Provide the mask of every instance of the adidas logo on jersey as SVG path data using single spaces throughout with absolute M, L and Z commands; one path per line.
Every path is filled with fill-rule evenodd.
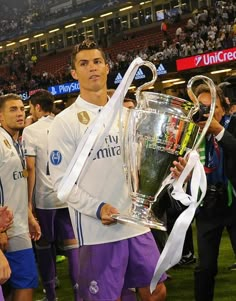
M 120 84 L 120 82 L 121 82 L 123 77 L 122 77 L 120 73 L 118 73 L 114 81 L 115 84 Z
M 135 76 L 135 80 L 144 79 L 146 77 L 142 70 L 139 68 Z
M 157 69 L 158 76 L 159 75 L 167 74 L 167 70 L 164 68 L 163 64 L 160 64 Z

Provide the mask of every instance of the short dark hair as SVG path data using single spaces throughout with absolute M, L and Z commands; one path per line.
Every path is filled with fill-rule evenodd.
M 216 87 L 216 94 L 220 101 L 222 107 L 224 108 L 225 112 L 228 112 L 229 110 L 229 106 L 227 102 L 223 92 L 222 89 L 217 86 Z M 196 88 L 195 93 L 197 97 L 202 93 L 210 93 L 210 88 L 205 84 L 201 84 Z
M 19 95 L 12 93 L 8 93 L 10 94 L 1 95 L 0 98 L 0 109 L 2 109 L 6 102 L 12 100 L 21 100 L 22 102 L 22 97 Z
M 41 106 L 42 110 L 46 112 L 50 112 L 50 114 L 53 110 L 54 101 L 54 97 L 49 91 L 42 89 L 39 90 L 30 96 L 29 100 L 33 106 L 36 106 L 38 104 Z
M 133 102 L 133 103 L 136 108 L 137 104 L 137 101 L 134 93 L 133 93 L 129 91 L 128 91 L 125 96 L 124 100 L 124 104 L 126 102 Z
M 91 50 L 96 49 L 100 51 L 103 58 L 106 63 L 107 61 L 106 55 L 102 48 L 100 48 L 94 40 L 90 39 L 85 39 L 84 41 L 79 44 L 75 45 L 73 48 L 71 56 L 71 63 L 73 70 L 75 67 L 75 62 L 77 53 L 78 53 L 84 50 Z

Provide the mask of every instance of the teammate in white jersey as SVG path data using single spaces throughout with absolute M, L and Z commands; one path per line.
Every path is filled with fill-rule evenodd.
M 7 205 L 13 212 L 14 218 L 12 226 L 5 232 L 1 234 L 1 243 L 0 247 L 4 252 L 9 262 L 12 273 L 9 282 L 11 289 L 11 301 L 33 301 L 33 288 L 36 288 L 38 284 L 37 272 L 34 255 L 32 248 L 31 238 L 35 240 L 39 239 L 41 234 L 39 225 L 28 208 L 27 185 L 27 175 L 26 164 L 21 143 L 19 140 L 19 132 L 24 126 L 24 121 L 25 117 L 24 106 L 20 96 L 13 94 L 8 94 L 0 97 L 0 121 L 1 125 L 0 130 L 0 201 L 2 206 Z
M 49 91 L 43 90 L 39 90 L 29 98 L 30 108 L 30 112 L 34 120 L 38 120 L 24 129 L 22 137 L 25 150 L 28 172 L 29 172 L 28 181 L 28 191 L 30 204 L 32 204 L 34 199 L 35 212 L 42 230 L 42 238 L 35 244 L 37 255 L 38 265 L 42 280 L 46 293 L 46 298 L 42 300 L 52 301 L 56 300 L 55 283 L 56 270 L 55 243 L 57 241 L 62 244 L 68 259 L 69 272 L 73 288 L 74 296 L 74 301 L 79 301 L 78 288 L 78 244 L 74 234 L 70 218 L 67 204 L 60 202 L 57 198 L 56 194 L 53 190 L 49 173 L 47 147 L 48 133 L 54 117 L 52 113 L 54 97 Z
M 3 295 L 2 290 L 1 284 L 5 283 L 10 277 L 11 273 L 11 270 L 8 262 L 2 251 L 0 249 L 0 300 L 3 301 L 4 299 Z M 6 206 L 2 206 L 4 207 L 0 207 L 0 232 L 3 232 L 7 230 L 12 223 L 13 221 L 13 216 L 12 211 Z
M 160 254 L 152 235 L 148 229 L 141 226 L 124 223 L 117 223 L 111 218 L 111 214 L 127 210 L 131 205 L 122 165 L 121 151 L 118 121 L 115 121 L 108 134 L 89 167 L 84 173 L 79 185 L 75 184 L 67 200 L 70 208 L 74 210 L 73 226 L 77 232 L 80 244 L 80 254 L 79 289 L 83 300 L 107 300 L 115 301 L 122 295 L 122 289 L 133 287 L 138 288 L 138 292 L 142 300 L 163 301 L 166 297 L 166 290 L 163 282 L 166 278 L 165 274 L 151 295 L 149 286 Z M 109 70 L 103 51 L 92 41 L 86 40 L 79 45 L 75 46 L 72 56 L 72 77 L 80 82 L 80 94 L 75 103 L 55 117 L 49 135 L 50 175 L 56 191 L 60 183 L 82 137 L 87 128 L 96 117 L 108 101 L 106 81 Z

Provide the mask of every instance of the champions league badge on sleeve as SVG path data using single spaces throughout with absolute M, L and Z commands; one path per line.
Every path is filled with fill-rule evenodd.
M 62 159 L 62 154 L 57 150 L 53 150 L 50 155 L 50 160 L 53 165 L 59 165 L 61 163 Z

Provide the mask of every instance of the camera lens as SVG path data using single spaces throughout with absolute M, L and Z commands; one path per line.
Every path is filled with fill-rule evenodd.
M 206 121 L 208 118 L 202 115 L 207 114 L 210 112 L 210 107 L 208 106 L 206 106 L 202 104 L 199 105 L 199 110 L 192 116 L 192 120 L 196 123 L 200 122 L 201 121 Z

